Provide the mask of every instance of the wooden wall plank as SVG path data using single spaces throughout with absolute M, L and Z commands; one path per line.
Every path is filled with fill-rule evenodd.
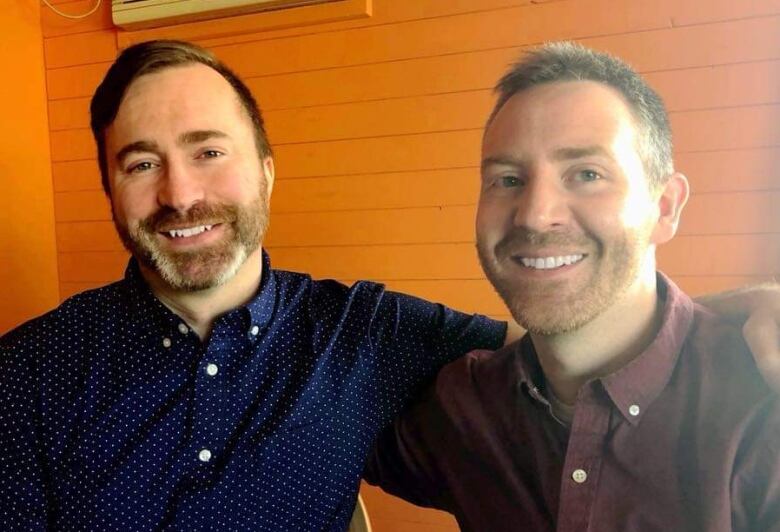
M 54 188 L 56 192 L 90 190 L 102 190 L 101 179 L 97 162 L 95 158 L 78 161 L 67 161 L 55 162 L 52 166 L 53 172 Z
M 59 99 L 79 97 L 91 97 L 97 87 L 105 75 L 111 64 L 110 62 L 103 62 L 56 69 L 47 69 L 47 90 L 50 101 Z
M 684 235 L 695 235 L 765 233 L 775 233 L 780 239 L 780 191 L 757 191 L 753 192 L 731 192 L 700 194 L 694 194 L 683 211 L 679 234 Z
M 53 69 L 81 64 L 86 64 L 113 61 L 117 54 L 117 48 L 114 33 L 110 31 L 93 31 L 93 32 L 65 35 L 44 39 L 44 50 L 47 68 Z
M 676 156 L 676 167 L 688 176 L 693 193 L 701 192 L 753 190 L 773 190 L 780 189 L 780 179 L 776 170 L 780 162 L 780 147 L 771 147 L 767 148 L 759 148 L 681 153 Z

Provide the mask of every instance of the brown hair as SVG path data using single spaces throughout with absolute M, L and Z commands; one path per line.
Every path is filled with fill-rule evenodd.
M 640 135 L 640 152 L 651 186 L 661 185 L 673 173 L 672 144 L 671 131 L 666 110 L 661 98 L 645 81 L 641 76 L 622 60 L 606 53 L 593 50 L 572 42 L 554 42 L 532 49 L 501 78 L 495 88 L 499 97 L 487 123 L 489 125 L 503 106 L 513 95 L 541 84 L 570 81 L 592 81 L 604 84 L 616 90 L 622 95 L 635 117 Z
M 91 127 L 97 146 L 98 160 L 104 191 L 110 196 L 107 161 L 105 150 L 105 131 L 113 123 L 128 87 L 139 77 L 168 68 L 195 63 L 203 64 L 217 71 L 235 90 L 242 106 L 247 113 L 253 125 L 256 145 L 260 156 L 266 157 L 272 154 L 261 112 L 249 89 L 236 74 L 210 52 L 196 45 L 182 41 L 166 40 L 154 40 L 134 45 L 124 50 L 117 58 L 96 90 L 90 104 L 91 120 Z

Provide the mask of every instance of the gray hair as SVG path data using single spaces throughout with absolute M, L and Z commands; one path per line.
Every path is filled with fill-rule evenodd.
M 495 87 L 498 100 L 488 120 L 488 126 L 503 106 L 513 95 L 538 85 L 555 82 L 574 81 L 593 81 L 612 87 L 622 95 L 635 117 L 639 133 L 639 151 L 652 187 L 656 187 L 663 184 L 673 172 L 672 145 L 671 132 L 666 109 L 661 98 L 636 71 L 623 61 L 606 53 L 592 50 L 573 42 L 554 42 L 532 49 L 501 78 Z

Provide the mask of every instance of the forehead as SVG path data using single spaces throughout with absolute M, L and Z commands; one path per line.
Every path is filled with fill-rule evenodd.
M 496 151 L 507 152 L 540 149 L 553 149 L 565 147 L 597 145 L 607 147 L 613 146 L 617 142 L 629 142 L 634 146 L 637 135 L 634 117 L 624 99 L 616 90 L 603 84 L 589 81 L 567 81 L 538 85 L 510 97 L 487 127 L 483 141 L 483 153 L 490 154 Z
M 134 141 L 152 136 L 168 133 L 177 135 L 183 131 L 203 129 L 216 129 L 225 130 L 248 127 L 250 120 L 242 108 L 237 94 L 231 85 L 216 71 L 205 65 L 196 63 L 168 68 L 139 77 L 129 86 L 119 107 L 116 118 L 107 131 L 107 141 Z

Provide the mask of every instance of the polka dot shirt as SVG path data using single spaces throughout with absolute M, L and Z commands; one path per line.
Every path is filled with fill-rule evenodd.
M 495 349 L 504 341 L 505 325 L 480 316 L 470 316 L 412 297 L 386 291 L 378 284 L 363 281 L 349 287 L 333 281 L 314 281 L 307 275 L 273 270 L 266 254 L 260 291 L 250 303 L 219 317 L 207 344 L 151 294 L 132 260 L 123 281 L 75 296 L 55 310 L 12 331 L 0 340 L 0 518 L 4 530 L 163 530 L 344 531 L 349 522 L 365 460 L 377 432 L 401 409 L 407 399 L 446 362 L 475 348 Z

